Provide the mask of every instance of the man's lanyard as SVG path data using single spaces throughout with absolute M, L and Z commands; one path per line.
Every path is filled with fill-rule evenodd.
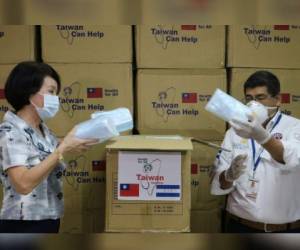
M 261 147 L 259 153 L 258 151 L 258 156 L 256 160 L 255 159 L 256 151 L 255 147 L 255 143 L 253 139 L 249 139 L 251 140 L 252 151 L 253 161 L 254 165 L 253 163 L 253 179 L 255 176 L 255 172 L 260 162 L 261 158 L 261 154 L 263 153 L 264 149 L 265 148 Z M 269 132 L 271 133 L 273 129 L 277 126 L 280 121 L 282 117 L 282 114 L 280 114 L 277 118 L 274 124 Z

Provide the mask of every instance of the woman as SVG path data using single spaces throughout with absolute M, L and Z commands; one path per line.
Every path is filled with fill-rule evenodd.
M 55 70 L 47 64 L 35 62 L 22 62 L 15 67 L 10 74 L 5 85 L 5 95 L 7 100 L 13 108 L 14 112 L 10 111 L 6 112 L 3 122 L 0 127 L 0 176 L 4 190 L 0 224 L 0 232 L 10 233 L 14 232 L 25 233 L 55 233 L 59 232 L 60 219 L 63 214 L 62 174 L 64 170 L 63 155 L 68 152 L 80 152 L 86 150 L 97 141 L 79 139 L 74 136 L 75 128 L 59 144 L 56 138 L 46 126 L 44 121 L 55 116 L 59 108 L 59 99 L 57 95 L 60 91 L 61 85 L 59 76 Z

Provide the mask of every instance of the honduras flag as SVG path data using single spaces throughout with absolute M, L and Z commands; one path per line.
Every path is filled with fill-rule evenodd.
M 156 197 L 174 197 L 180 197 L 180 185 L 157 185 L 156 188 Z

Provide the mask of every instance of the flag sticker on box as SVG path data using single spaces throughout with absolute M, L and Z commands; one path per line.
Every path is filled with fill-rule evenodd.
M 180 197 L 180 186 L 178 185 L 157 185 L 156 188 L 156 197 Z
M 92 170 L 95 171 L 104 171 L 106 166 L 106 162 L 105 161 L 97 160 L 93 160 L 92 163 Z
M 181 198 L 181 152 L 144 152 L 120 151 L 118 158 L 118 200 L 154 200 L 179 201 Z
M 286 104 L 290 103 L 290 98 L 291 100 L 290 95 L 289 93 L 281 93 L 281 102 L 282 104 Z
M 196 30 L 197 28 L 197 26 L 195 25 L 181 25 L 181 29 L 184 30 Z
M 290 25 L 274 25 L 274 30 L 281 30 L 279 31 L 285 30 L 289 30 L 290 29 Z
M 4 89 L 0 89 L 0 99 L 5 99 L 5 94 Z
M 102 88 L 87 88 L 87 98 L 101 98 L 103 97 L 103 93 Z
M 120 196 L 125 197 L 138 197 L 139 195 L 139 184 L 120 184 Z
M 197 103 L 197 93 L 182 93 L 182 103 Z

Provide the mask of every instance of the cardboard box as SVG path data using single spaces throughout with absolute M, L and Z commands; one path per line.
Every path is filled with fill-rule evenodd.
M 65 213 L 64 217 L 61 220 L 61 224 L 59 233 L 99 233 L 104 232 L 104 218 L 105 218 L 103 209 L 94 209 L 96 210 L 91 210 L 80 212 L 73 212 Z
M 35 48 L 35 27 L 31 25 L 0 25 L 0 64 L 11 64 L 18 63 L 22 61 L 31 60 L 35 60 L 36 51 Z
M 66 211 L 64 215 L 61 219 L 61 223 L 59 233 L 83 233 L 83 214 L 82 212 L 76 213 L 73 212 L 73 213 L 68 212 L 67 214 Z
M 272 68 L 300 68 L 300 61 L 299 57 L 300 49 L 299 41 L 300 37 L 300 25 L 262 25 L 258 26 L 252 25 L 244 26 L 235 25 L 229 26 L 228 47 L 228 67 L 252 67 L 265 68 L 263 67 Z
M 132 62 L 132 30 L 131 26 L 119 25 L 110 26 L 96 25 L 55 25 L 51 26 L 42 26 L 42 57 L 44 61 L 54 63 L 127 63 Z
M 284 113 L 300 119 L 300 87 L 298 84 L 300 81 L 300 70 L 271 69 L 265 69 L 275 74 L 278 78 L 281 84 L 281 111 Z M 230 89 L 231 95 L 240 100 L 243 100 L 244 96 L 244 92 L 243 87 L 244 83 L 251 74 L 258 70 L 263 70 L 256 68 L 245 69 L 239 68 L 232 69 L 230 74 L 231 76 Z
M 194 148 L 192 152 L 191 171 L 191 198 L 192 202 L 191 204 L 192 210 L 197 210 L 201 209 L 203 210 L 208 209 L 212 209 L 224 207 L 225 203 L 225 196 L 218 196 L 210 194 L 211 184 L 211 176 L 210 176 L 213 166 L 218 150 L 214 148 L 208 147 L 197 143 L 193 143 Z M 221 146 L 222 141 L 214 141 L 211 142 Z
M 105 153 L 105 143 L 94 146 L 91 150 L 90 150 L 82 154 L 70 154 L 66 159 L 67 168 L 63 175 L 64 185 L 64 192 L 65 212 L 79 212 L 91 209 L 100 209 L 105 207 L 106 180 L 105 172 L 106 168 Z
M 222 140 L 225 132 L 225 122 L 203 109 L 217 87 L 226 91 L 226 75 L 225 70 L 218 69 L 212 70 L 138 70 L 137 83 L 137 111 L 138 115 L 137 119 L 137 128 L 140 134 L 170 134 L 177 134 L 194 137 L 207 140 Z
M 137 64 L 138 68 L 224 68 L 225 62 L 225 26 L 199 25 L 143 25 L 141 26 L 137 26 L 136 31 Z
M 11 71 L 15 65 L 13 64 L 9 64 L 7 65 L 0 65 L 0 121 L 2 122 L 3 117 L 6 111 L 7 111 L 12 108 L 5 98 L 4 89 L 6 81 Z
M 160 232 L 164 231 L 171 232 L 188 232 L 190 228 L 190 165 L 192 145 L 190 139 L 186 138 L 165 136 L 166 137 L 152 136 L 136 136 L 119 137 L 115 142 L 107 146 L 107 179 L 106 213 L 105 230 L 108 232 L 136 232 L 155 231 Z M 151 178 L 151 173 L 156 175 L 156 172 L 154 164 L 150 157 L 144 157 L 149 153 L 153 159 L 160 160 L 160 167 L 157 173 L 157 178 L 159 177 L 159 182 L 149 180 L 148 184 L 153 186 L 156 199 L 150 200 L 136 200 L 136 197 L 118 198 L 122 195 L 122 184 L 118 185 L 118 178 L 121 178 L 120 169 L 128 169 L 128 172 L 136 166 L 143 172 L 150 163 L 149 175 Z M 177 200 L 169 200 L 166 196 L 160 199 L 159 186 L 165 186 L 171 175 L 177 175 L 173 172 L 179 170 L 169 163 L 174 161 L 174 155 L 181 157 L 177 163 L 181 172 L 179 185 L 169 185 L 172 186 L 178 186 L 176 191 L 180 192 L 180 196 L 176 197 Z M 141 195 L 147 191 L 137 174 L 136 180 L 138 187 L 138 195 L 143 196 Z M 135 160 L 130 164 L 120 155 L 134 154 Z M 161 177 L 163 169 L 167 169 L 169 176 Z M 173 170 L 169 172 L 170 166 Z M 167 160 L 163 157 L 169 157 Z
M 214 208 L 216 209 L 208 210 L 192 210 L 191 213 L 191 233 L 221 233 L 221 209 L 219 208 Z
M 62 137 L 66 135 L 76 124 L 90 118 L 91 113 L 98 111 L 103 111 L 123 107 L 129 108 L 133 112 L 132 74 L 132 68 L 131 64 L 51 64 L 61 76 L 62 87 L 60 95 L 60 110 L 55 117 L 47 122 L 48 126 L 52 129 L 57 136 Z
M 64 204 L 65 206 L 61 232 L 93 233 L 102 232 L 104 231 L 104 222 L 105 218 L 104 213 L 106 189 L 106 181 L 105 170 L 106 166 L 105 157 L 105 144 L 101 144 L 95 146 L 90 150 L 82 154 L 72 154 L 66 157 L 67 168 L 63 175 L 64 187 Z

